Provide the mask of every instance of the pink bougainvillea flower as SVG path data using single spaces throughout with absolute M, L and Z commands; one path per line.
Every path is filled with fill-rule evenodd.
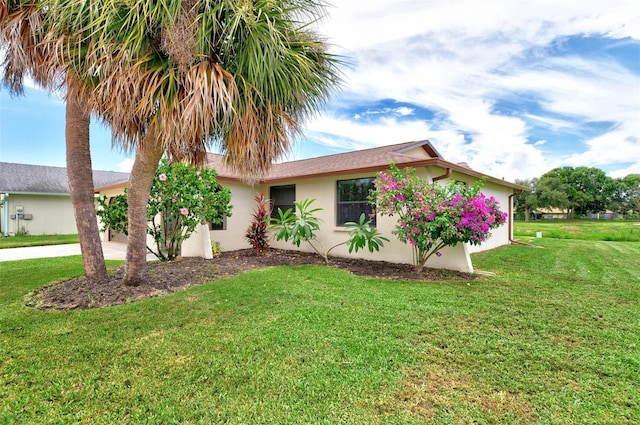
M 188 215 L 189 211 L 188 209 L 183 207 L 184 208 L 180 208 L 180 213 L 183 215 Z
M 159 178 L 160 181 L 166 181 L 167 177 L 165 174 L 160 174 L 158 178 Z

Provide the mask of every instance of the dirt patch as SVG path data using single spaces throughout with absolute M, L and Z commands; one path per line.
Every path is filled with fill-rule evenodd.
M 471 412 L 475 410 L 481 410 L 487 423 L 499 423 L 512 422 L 515 417 L 521 424 L 529 424 L 537 422 L 539 418 L 535 411 L 524 399 L 522 394 L 503 391 L 487 388 L 483 385 L 464 373 L 457 373 L 437 364 L 431 364 L 426 371 L 420 372 L 414 369 L 410 369 L 399 396 L 405 408 L 414 415 L 423 419 L 425 423 L 434 421 L 435 417 L 439 411 L 453 411 L 457 408 Z
M 316 254 L 293 251 L 272 249 L 259 255 L 250 249 L 224 252 L 210 260 L 199 258 L 185 258 L 170 262 L 157 262 L 149 263 L 145 283 L 135 287 L 131 287 L 123 285 L 124 267 L 117 268 L 106 279 L 90 280 L 80 277 L 51 284 L 31 293 L 26 297 L 25 304 L 30 307 L 59 309 L 63 310 L 95 308 L 126 303 L 170 293 L 194 285 L 256 269 L 280 265 L 325 264 L 324 260 Z M 418 275 L 412 265 L 339 257 L 330 257 L 330 266 L 345 269 L 356 275 L 388 279 L 433 281 L 444 280 L 466 280 L 473 279 L 475 275 L 445 270 L 426 268 Z

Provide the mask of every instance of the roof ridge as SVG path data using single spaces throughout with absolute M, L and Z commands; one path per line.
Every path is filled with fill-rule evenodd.
M 281 163 L 273 164 L 275 165 L 287 163 L 288 164 L 296 162 L 308 161 L 312 160 L 325 159 L 331 157 L 335 157 L 345 155 L 349 155 L 360 154 L 376 150 L 383 150 L 396 148 L 390 152 L 396 153 L 397 150 L 402 150 L 406 148 L 410 148 L 413 143 L 416 146 L 421 146 L 427 143 L 431 143 L 426 139 L 421 141 L 414 141 L 388 145 L 379 146 L 375 147 L 356 150 L 351 150 L 346 152 L 342 152 L 331 154 L 311 157 L 297 160 L 285 161 Z

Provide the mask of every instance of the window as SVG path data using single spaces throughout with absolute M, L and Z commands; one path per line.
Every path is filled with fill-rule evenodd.
M 370 191 L 374 189 L 374 178 L 364 178 L 348 180 L 341 180 L 337 182 L 337 225 L 342 226 L 347 222 L 357 222 L 363 212 L 369 219 L 369 215 L 373 213 L 373 206 L 369 204 L 368 199 Z M 373 218 L 372 225 L 375 225 L 375 215 Z
M 222 221 L 222 222 L 215 224 L 217 223 L 213 223 L 209 222 L 209 230 L 213 231 L 220 230 L 226 230 L 227 219 L 226 214 L 225 216 Z
M 295 210 L 294 200 L 295 202 L 295 185 L 287 185 L 285 186 L 272 186 L 270 189 L 271 211 L 271 217 L 276 218 L 278 217 L 278 208 L 280 208 L 283 212 L 290 208 Z
M 220 223 L 216 223 L 208 222 L 209 230 L 212 231 L 216 231 L 227 230 L 227 217 L 226 215 L 222 217 L 222 221 Z M 215 193 L 222 191 L 222 186 L 218 185 L 217 185 L 215 189 Z

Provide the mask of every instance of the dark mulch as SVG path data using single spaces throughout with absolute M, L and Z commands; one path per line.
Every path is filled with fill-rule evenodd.
M 224 252 L 210 260 L 199 258 L 185 258 L 170 262 L 153 262 L 148 264 L 148 270 L 145 283 L 135 287 L 123 285 L 124 267 L 120 267 L 111 273 L 106 279 L 90 280 L 81 277 L 51 284 L 28 295 L 26 304 L 33 307 L 59 309 L 63 310 L 95 308 L 126 303 L 174 292 L 190 286 L 260 268 L 282 265 L 325 264 L 324 260 L 316 254 L 293 251 L 272 249 L 259 255 L 250 249 Z M 330 257 L 330 266 L 348 270 L 355 275 L 388 279 L 433 281 L 444 280 L 466 280 L 473 279 L 474 275 L 452 271 L 426 268 L 418 275 L 412 265 L 338 257 Z

